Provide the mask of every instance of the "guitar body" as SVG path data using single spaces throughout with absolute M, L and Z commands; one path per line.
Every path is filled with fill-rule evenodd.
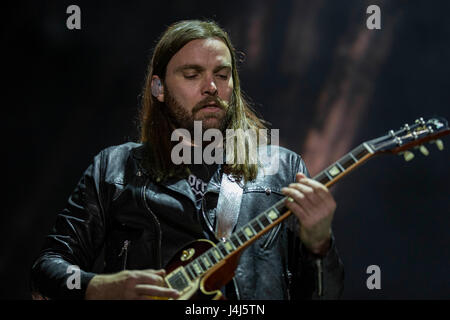
M 183 268 L 207 251 L 216 245 L 212 242 L 205 239 L 201 239 L 192 242 L 180 249 L 169 262 L 165 269 L 167 273 L 165 279 L 169 287 L 173 287 L 181 291 L 182 293 L 178 300 L 222 300 L 226 299 L 220 290 L 225 285 L 232 280 L 239 258 L 240 254 L 232 255 L 221 261 L 201 276 L 194 279 L 187 276 L 187 271 Z M 174 284 L 174 278 L 180 275 L 183 275 L 184 288 L 181 290 Z

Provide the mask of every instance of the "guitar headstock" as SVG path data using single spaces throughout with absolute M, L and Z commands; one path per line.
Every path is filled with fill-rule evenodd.
M 379 138 L 367 142 L 375 153 L 385 153 L 402 154 L 407 162 L 413 158 L 414 158 L 414 154 L 409 150 L 413 148 L 419 149 L 421 153 L 426 156 L 430 153 L 424 144 L 427 143 L 434 144 L 439 150 L 443 150 L 444 146 L 442 141 L 439 138 L 450 133 L 447 120 L 439 117 L 435 117 L 425 121 L 423 118 L 419 118 L 411 125 L 406 124 L 397 131 L 390 130 L 388 134 Z

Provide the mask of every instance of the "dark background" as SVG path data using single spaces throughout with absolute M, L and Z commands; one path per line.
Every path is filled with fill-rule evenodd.
M 362 142 L 384 134 L 418 118 L 439 115 L 449 119 L 450 83 L 450 29 L 448 1 L 365 1 L 357 0 L 335 1 L 183 1 L 92 2 L 82 1 L 25 2 L 4 8 L 2 18 L 3 83 L 2 106 L 5 118 L 3 157 L 7 159 L 4 169 L 6 175 L 0 233 L 0 297 L 4 299 L 31 299 L 28 287 L 29 270 L 58 212 L 63 209 L 69 195 L 95 154 L 105 147 L 137 139 L 136 118 L 139 107 L 139 97 L 151 51 L 159 35 L 170 24 L 181 19 L 202 18 L 214 19 L 229 32 L 235 47 L 246 57 L 240 66 L 242 88 L 253 101 L 258 111 L 280 131 L 280 144 L 303 155 L 311 173 L 315 174 Z M 332 189 L 338 205 L 334 221 L 334 231 L 339 251 L 346 268 L 344 299 L 448 299 L 450 291 L 449 146 L 442 153 L 430 145 L 430 155 L 426 157 L 417 152 L 414 161 L 406 163 L 398 156 L 378 157 L 348 176 Z M 71 3 L 81 7 L 81 30 L 68 30 L 66 9 Z M 381 30 L 368 30 L 366 9 L 372 3 L 381 7 Z M 381 290 L 370 290 L 366 287 L 367 267 L 374 264 L 381 268 Z

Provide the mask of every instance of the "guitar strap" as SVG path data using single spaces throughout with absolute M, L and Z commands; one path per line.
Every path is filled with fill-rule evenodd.
M 230 236 L 237 222 L 242 200 L 243 189 L 239 183 L 231 176 L 224 173 L 223 172 L 216 212 L 216 237 L 219 241 Z

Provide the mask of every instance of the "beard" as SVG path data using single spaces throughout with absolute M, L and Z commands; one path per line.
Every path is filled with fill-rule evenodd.
M 222 132 L 227 128 L 231 117 L 231 111 L 233 108 L 233 104 L 229 104 L 225 101 L 216 96 L 209 96 L 204 99 L 195 105 L 191 112 L 187 111 L 170 93 L 166 87 L 164 87 L 164 94 L 167 113 L 170 121 L 174 126 L 176 128 L 183 128 L 188 130 L 193 136 L 194 132 L 194 121 L 202 121 L 202 130 L 204 131 L 211 128 L 218 129 Z M 218 111 L 199 115 L 198 112 L 211 102 L 213 102 L 222 110 Z

